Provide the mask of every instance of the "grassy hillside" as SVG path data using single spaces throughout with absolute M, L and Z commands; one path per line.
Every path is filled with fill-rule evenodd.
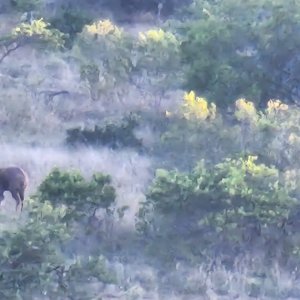
M 299 182 L 300 124 L 298 79 L 299 57 L 298 53 L 300 6 L 296 1 L 271 0 L 247 1 L 134 1 L 63 1 L 13 0 L 0 3 L 0 166 L 18 165 L 28 173 L 29 181 L 23 212 L 16 211 L 13 199 L 8 191 L 0 208 L 0 299 L 125 299 L 198 299 L 299 299 Z

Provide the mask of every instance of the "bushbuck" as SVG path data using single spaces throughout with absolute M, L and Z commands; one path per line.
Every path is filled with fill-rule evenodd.
M 23 208 L 24 194 L 25 190 L 28 184 L 28 177 L 26 173 L 22 168 L 18 167 L 8 167 L 6 168 L 0 168 L 0 204 L 4 199 L 4 192 L 7 191 L 11 192 L 12 197 L 15 199 L 16 203 L 16 212 L 17 210 L 19 205 L 21 204 L 21 212 Z

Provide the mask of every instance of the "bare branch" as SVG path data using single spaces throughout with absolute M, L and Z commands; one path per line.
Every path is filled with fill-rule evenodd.
M 3 46 L 4 50 L 4 52 L 0 57 L 0 63 L 2 63 L 5 58 L 11 53 L 15 51 L 22 46 L 21 45 L 21 44 L 17 42 L 13 41 L 11 45 L 14 45 L 10 48 L 6 47 L 8 46 Z

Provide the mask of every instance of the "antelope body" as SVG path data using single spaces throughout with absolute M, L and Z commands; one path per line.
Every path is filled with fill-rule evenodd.
M 4 199 L 4 192 L 7 191 L 11 192 L 12 197 L 15 199 L 16 203 L 16 212 L 17 210 L 19 205 L 21 204 L 21 212 L 23 208 L 24 194 L 25 190 L 28 184 L 28 177 L 25 171 L 19 167 L 8 167 L 6 168 L 0 168 L 0 204 Z

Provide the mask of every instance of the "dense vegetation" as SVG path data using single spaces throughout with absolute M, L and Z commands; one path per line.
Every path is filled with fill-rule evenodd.
M 13 0 L 0 3 L 0 18 L 4 26 L 0 28 L 0 104 L 1 147 L 11 143 L 15 152 L 23 145 L 39 149 L 64 149 L 68 158 L 79 154 L 80 164 L 90 166 L 107 150 L 117 165 L 116 171 L 110 169 L 84 172 L 66 164 L 50 159 L 51 170 L 39 179 L 34 171 L 36 166 L 23 161 L 36 185 L 27 196 L 23 213 L 17 216 L 3 209 L 0 215 L 0 296 L 5 299 L 157 299 L 181 299 L 188 296 L 192 299 L 299 299 L 299 270 L 300 160 L 299 61 L 300 2 L 293 0 L 269 0 L 121 1 L 73 1 Z M 139 158 L 147 159 L 147 180 L 142 181 L 137 162 Z M 134 176 L 136 182 L 128 189 L 123 189 L 117 174 L 123 174 L 123 185 Z M 132 194 L 136 190 L 142 191 L 142 195 Z M 128 215 L 132 226 L 125 222 Z M 12 160 L 3 156 L 3 162 Z

